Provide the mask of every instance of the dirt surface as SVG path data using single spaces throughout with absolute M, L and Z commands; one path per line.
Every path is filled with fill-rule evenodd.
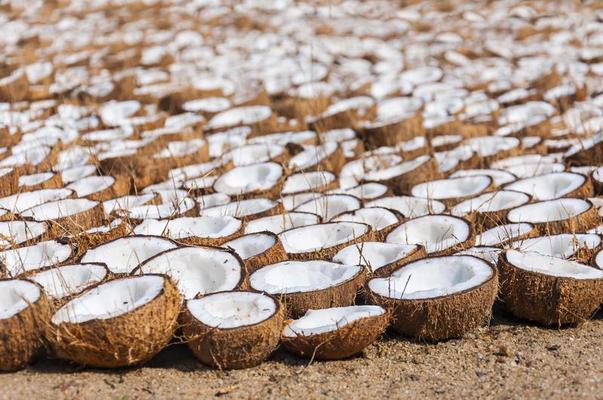
M 290 356 L 282 350 L 277 351 L 270 360 L 258 367 L 245 370 L 224 372 L 212 370 L 197 362 L 185 346 L 170 346 L 144 367 L 111 371 L 84 369 L 58 361 L 43 361 L 23 371 L 0 375 L 0 399 L 156 399 L 160 398 L 197 399 L 218 397 L 228 399 L 302 398 L 306 399 L 335 398 L 478 398 L 511 399 L 544 398 L 550 399 L 603 398 L 603 313 L 580 327 L 557 330 L 519 324 L 498 311 L 492 325 L 461 339 L 432 344 L 414 343 L 389 333 L 379 342 L 367 348 L 363 354 L 350 360 L 312 363 Z

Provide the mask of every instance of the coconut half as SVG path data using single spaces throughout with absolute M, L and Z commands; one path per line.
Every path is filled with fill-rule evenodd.
M 507 215 L 507 219 L 512 223 L 527 222 L 536 225 L 543 234 L 575 233 L 586 231 L 597 226 L 599 221 L 599 217 L 596 209 L 590 201 L 572 198 L 562 198 L 558 199 L 538 202 L 524 205 L 510 210 Z
M 46 336 L 57 356 L 83 365 L 104 368 L 114 368 L 140 364 L 150 359 L 168 344 L 175 330 L 181 302 L 177 288 L 163 275 L 145 275 L 143 276 L 129 277 L 108 281 L 92 288 L 65 304 L 53 314 Z
M 532 224 L 526 223 L 517 223 L 515 224 L 511 224 L 499 225 L 487 230 L 476 236 L 476 246 L 502 246 L 514 240 L 521 240 L 530 237 L 538 236 L 538 231 Z
M 228 216 L 240 219 L 245 222 L 251 220 L 274 215 L 282 214 L 283 210 L 282 204 L 276 201 L 264 198 L 253 198 L 255 199 L 250 199 L 231 202 L 225 205 L 211 207 L 200 210 L 200 214 L 203 216 Z
M 48 227 L 45 223 L 30 221 L 26 221 L 12 220 L 14 221 L 0 222 L 0 248 L 16 247 L 25 243 L 29 243 L 43 236 L 47 232 Z
M 93 264 L 73 264 L 49 269 L 35 274 L 28 278 L 39 284 L 43 289 L 49 299 L 61 301 L 79 293 L 91 286 L 103 281 L 108 276 L 108 271 L 104 264 L 97 263 Z
M 403 223 L 393 230 L 386 238 L 386 242 L 390 243 L 405 244 L 415 244 L 422 245 L 428 254 L 449 254 L 461 248 L 466 248 L 472 246 L 474 241 L 473 231 L 470 224 L 464 219 L 452 216 L 444 215 L 430 215 L 412 219 Z
M 365 207 L 381 207 L 393 210 L 399 212 L 404 218 L 414 218 L 430 214 L 438 214 L 443 213 L 446 207 L 442 202 L 435 200 L 420 198 L 409 196 L 389 196 L 371 201 L 365 204 Z
M 309 200 L 295 208 L 295 211 L 312 213 L 321 217 L 323 221 L 328 221 L 340 214 L 350 211 L 356 210 L 361 207 L 361 202 L 358 198 L 349 195 L 335 194 L 331 194 L 329 195 L 325 195 Z
M 282 244 L 277 235 L 271 232 L 260 232 L 247 234 L 227 242 L 223 244 L 223 247 L 232 249 L 244 262 L 247 273 L 251 273 L 266 265 L 275 263 L 287 260 L 287 255 Z
M 535 200 L 548 200 L 557 199 L 563 197 L 574 197 L 583 198 L 593 195 L 593 189 L 592 184 L 584 175 L 568 172 L 554 172 L 529 178 L 521 179 L 506 185 L 504 189 L 512 190 L 525 193 L 529 195 Z
M 129 236 L 116 239 L 90 249 L 83 255 L 80 261 L 82 263 L 104 263 L 112 273 L 119 273 L 126 274 L 130 273 L 140 264 L 152 257 L 164 251 L 170 250 L 177 247 L 176 243 L 168 239 L 156 236 L 141 236 Z
M 57 241 L 51 240 L 38 243 L 34 245 L 19 248 L 0 252 L 0 266 L 2 266 L 4 274 L 13 277 L 32 271 L 61 264 L 68 260 L 72 256 L 73 251 L 70 245 L 61 243 Z
M 411 194 L 416 197 L 439 200 L 450 206 L 458 203 L 468 198 L 476 196 L 493 187 L 493 181 L 491 177 L 484 175 L 470 176 L 455 178 L 437 180 L 423 183 L 414 186 L 411 190 Z
M 333 173 L 326 171 L 315 171 L 311 172 L 305 172 L 293 174 L 286 179 L 283 185 L 281 192 L 282 195 L 288 195 L 310 191 L 316 191 L 321 192 L 333 188 L 336 184 L 336 177 Z
M 389 323 L 389 315 L 383 307 L 372 305 L 354 305 L 356 306 L 338 307 L 316 310 L 309 310 L 300 318 L 289 322 L 282 331 L 282 342 L 287 350 L 302 357 L 326 360 L 334 360 L 347 358 L 361 352 L 365 348 L 377 340 Z
M 507 309 L 517 317 L 533 321 L 545 325 L 558 326 L 583 322 L 591 316 L 603 301 L 603 271 L 576 262 L 538 254 L 534 252 L 524 253 L 514 250 L 507 250 L 499 259 L 499 268 L 501 281 L 500 296 Z
M 0 280 L 0 334 L 3 338 L 0 342 L 0 371 L 13 371 L 23 368 L 32 362 L 41 349 L 43 329 L 49 318 L 49 310 L 46 298 L 39 286 L 29 281 L 13 279 L 15 280 Z
M 529 195 L 524 193 L 508 190 L 501 190 L 483 194 L 479 196 L 461 202 L 453 207 L 450 211 L 452 215 L 463 217 L 473 221 L 476 229 L 480 231 L 496 226 L 506 219 L 509 210 L 528 203 L 531 199 Z
M 434 341 L 463 336 L 466 333 L 490 321 L 492 307 L 498 291 L 498 279 L 496 271 L 489 263 L 477 257 L 453 255 L 441 257 L 430 257 L 417 260 L 403 266 L 387 277 L 371 279 L 367 284 L 368 294 L 370 301 L 392 311 L 392 324 L 395 330 L 407 336 Z
M 272 297 L 264 294 L 252 292 L 222 292 L 209 295 L 199 299 L 187 301 L 185 311 L 183 334 L 188 346 L 199 360 L 207 365 L 222 369 L 235 369 L 246 368 L 258 365 L 268 357 L 277 347 L 283 322 L 283 311 L 278 301 Z
M 256 219 L 248 222 L 245 227 L 245 233 L 251 233 L 267 231 L 278 234 L 288 229 L 320 223 L 321 219 L 318 215 L 305 212 L 294 212 L 290 212 Z
M 216 192 L 224 193 L 231 196 L 248 196 L 265 195 L 269 197 L 276 197 L 280 192 L 284 176 L 283 168 L 277 163 L 268 162 L 236 167 L 224 173 L 214 182 L 213 187 Z
M 21 212 L 23 217 L 32 219 L 39 222 L 48 222 L 51 226 L 51 234 L 58 235 L 69 233 L 80 232 L 103 224 L 103 211 L 102 204 L 96 201 L 84 199 L 63 199 L 41 204 Z
M 252 288 L 275 296 L 280 298 L 284 305 L 288 316 L 293 317 L 298 317 L 304 314 L 309 309 L 325 308 L 337 306 L 347 306 L 353 304 L 358 290 L 364 282 L 365 272 L 364 267 L 357 265 L 346 265 L 320 260 L 311 260 L 309 261 L 286 261 L 266 266 L 251 274 L 249 281 Z
M 233 290 L 241 286 L 244 280 L 245 272 L 240 258 L 231 251 L 215 247 L 197 246 L 199 247 L 182 247 L 164 251 L 146 260 L 135 272 L 145 274 L 163 274 L 169 276 L 176 285 L 184 299 L 192 299 L 200 295 L 227 290 Z
M 560 234 L 547 236 L 543 236 L 522 240 L 515 241 L 510 245 L 514 249 L 526 253 L 533 252 L 541 255 L 565 259 L 573 259 L 582 262 L 588 262 L 595 250 L 601 245 L 602 241 L 600 236 L 596 234 L 569 234 Z
M 330 259 L 342 248 L 348 246 L 349 244 L 362 242 L 371 239 L 372 233 L 370 226 L 363 223 L 343 221 L 320 224 L 310 225 L 289 229 L 279 234 L 279 237 L 289 257 L 295 259 Z
M 367 267 L 369 271 L 380 276 L 390 273 L 401 265 L 426 255 L 425 249 L 421 246 L 413 244 L 400 244 L 376 242 L 364 242 L 351 245 L 342 249 L 333 257 L 333 261 L 346 265 L 361 265 Z
M 163 236 L 174 240 L 180 242 L 193 245 L 201 245 L 218 246 L 227 241 L 239 236 L 241 230 L 243 225 L 241 221 L 233 217 L 221 216 L 202 216 L 198 217 L 183 217 L 170 220 L 161 220 L 145 219 L 139 225 L 134 228 L 134 234 L 143 235 Z
M 348 212 L 342 213 L 331 220 L 334 222 L 347 221 L 364 223 L 370 226 L 380 240 L 386 236 L 399 222 L 398 216 L 393 211 L 380 207 L 367 207 Z

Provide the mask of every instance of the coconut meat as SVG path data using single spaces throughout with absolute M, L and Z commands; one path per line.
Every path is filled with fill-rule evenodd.
M 358 209 L 361 207 L 361 203 L 359 199 L 349 195 L 332 194 L 330 195 L 326 195 L 313 199 L 309 200 L 295 208 L 295 211 L 313 213 L 320 216 L 324 221 L 328 221 L 334 217 L 342 213 Z
M 371 226 L 375 230 L 380 230 L 399 222 L 397 216 L 391 211 L 387 209 L 379 207 L 369 207 L 365 208 L 361 208 L 351 212 L 344 213 L 332 219 L 333 222 L 347 221 L 364 223 Z
M 479 175 L 475 176 L 470 176 L 455 178 L 438 180 L 417 184 L 410 190 L 413 196 L 439 200 L 473 196 L 482 192 L 492 184 L 492 178 L 485 175 Z
M 325 309 L 313 310 L 309 310 L 299 319 L 291 321 L 283 330 L 283 336 L 287 337 L 308 336 L 326 333 L 335 331 L 360 319 L 373 317 L 385 314 L 385 311 L 382 307 L 374 305 L 355 305 L 344 307 L 336 307 Z
M 505 189 L 512 190 L 525 193 L 531 196 L 536 200 L 550 200 L 563 197 L 582 186 L 586 181 L 586 177 L 579 174 L 568 172 L 555 172 L 528 178 L 516 181 L 506 186 Z
M 106 320 L 120 316 L 135 310 L 149 303 L 162 293 L 166 279 L 161 276 L 147 275 L 113 280 L 97 286 L 72 300 L 60 308 L 51 318 L 51 322 L 55 325 L 66 323 L 78 324 L 93 320 Z
M 507 216 L 508 220 L 512 222 L 519 222 L 542 223 L 564 220 L 580 214 L 587 211 L 592 205 L 587 201 L 580 199 L 561 198 L 560 199 L 545 201 L 524 205 L 510 210 Z
M 563 234 L 551 235 L 527 239 L 525 240 L 514 242 L 512 246 L 515 249 L 522 252 L 533 252 L 542 255 L 553 257 L 566 259 L 571 257 L 580 249 L 596 249 L 601 243 L 601 239 L 599 235 L 595 234 L 567 234 Z
M 346 265 L 361 265 L 369 267 L 373 273 L 382 267 L 400 260 L 417 251 L 419 246 L 412 244 L 400 244 L 376 242 L 365 242 L 351 245 L 341 250 L 334 256 L 333 261 Z
M 490 212 L 495 212 L 520 206 L 529 202 L 530 198 L 528 194 L 507 190 L 502 190 L 498 191 L 486 193 L 481 195 L 464 201 L 454 206 L 451 210 L 451 214 L 457 216 L 464 216 L 473 212 L 483 213 Z
M 41 294 L 39 287 L 29 281 L 19 280 L 2 280 L 0 283 L 0 320 L 9 318 L 16 315 L 38 300 Z
M 547 256 L 532 252 L 522 252 L 515 250 L 507 250 L 505 254 L 508 262 L 515 267 L 528 271 L 557 277 L 577 279 L 603 279 L 603 271 L 585 265 L 580 263 L 559 258 Z
M 191 315 L 205 325 L 213 328 L 230 329 L 254 325 L 266 320 L 277 312 L 277 303 L 270 297 L 260 293 L 250 292 L 223 292 L 214 294 L 195 300 L 189 300 L 187 303 L 187 308 Z
M 182 239 L 191 237 L 212 238 L 218 238 L 230 236 L 238 231 L 242 225 L 241 221 L 232 217 L 224 216 L 201 216 L 199 217 L 183 217 L 170 220 L 162 220 L 146 219 L 134 229 L 134 233 L 138 235 L 146 235 L 165 236 L 174 239 Z
M 285 181 L 282 189 L 281 194 L 285 195 L 307 191 L 327 185 L 334 181 L 336 178 L 333 173 L 326 171 L 314 171 L 312 172 L 303 172 L 291 175 Z
M 355 222 L 341 222 L 311 225 L 291 229 L 278 234 L 287 253 L 304 253 L 317 251 L 351 241 L 362 236 L 370 229 L 368 225 Z
M 15 276 L 21 273 L 46 267 L 56 265 L 65 261 L 71 256 L 72 250 L 70 246 L 66 244 L 62 244 L 56 241 L 51 240 L 38 243 L 34 245 L 0 252 L 0 263 L 4 265 L 10 275 Z
M 425 258 L 408 264 L 394 272 L 389 278 L 377 278 L 370 280 L 368 285 L 370 290 L 379 295 L 390 298 L 402 300 L 421 300 L 451 295 L 478 287 L 490 279 L 494 274 L 493 268 L 485 261 L 476 257 L 455 255 L 446 257 Z
M 71 216 L 90 210 L 100 203 L 99 202 L 86 199 L 62 199 L 38 205 L 26 210 L 20 213 L 24 217 L 28 217 L 40 221 L 45 221 L 54 220 Z
M 265 198 L 256 198 L 252 199 L 237 201 L 224 205 L 211 207 L 201 210 L 199 214 L 206 216 L 231 216 L 237 218 L 241 218 L 265 212 L 277 206 L 278 202 Z
M 262 232 L 258 233 L 254 233 L 242 236 L 227 242 L 222 245 L 226 248 L 232 248 L 244 261 L 250 258 L 263 253 L 276 244 L 277 238 L 274 236 Z
M 38 273 L 30 277 L 30 279 L 41 285 L 48 296 L 54 299 L 61 299 L 74 294 L 78 293 L 88 287 L 105 279 L 108 270 L 101 264 L 72 264 L 46 270 Z
M 476 246 L 494 246 L 527 234 L 533 230 L 534 226 L 528 223 L 517 223 L 511 224 L 499 225 L 484 232 L 476 237 Z
M 468 239 L 471 234 L 471 227 L 465 220 L 445 215 L 431 215 L 412 219 L 402 224 L 391 232 L 386 239 L 387 243 L 410 244 L 418 244 L 423 245 L 428 253 L 442 251 L 461 243 Z
M 218 192 L 233 196 L 254 192 L 260 192 L 270 189 L 276 185 L 283 175 L 283 168 L 278 164 L 269 162 L 265 163 L 252 164 L 245 166 L 235 167 L 216 179 L 214 185 L 214 189 Z
M 413 218 L 423 216 L 430 214 L 438 214 L 444 212 L 445 206 L 442 202 L 435 200 L 420 198 L 409 196 L 390 196 L 377 199 L 366 203 L 366 207 L 381 207 L 391 209 L 397 211 L 405 217 L 408 218 Z
M 293 211 L 293 212 L 259 218 L 248 222 L 245 227 L 245 233 L 251 233 L 267 231 L 278 234 L 288 229 L 320 223 L 320 217 L 314 214 L 305 212 L 297 212 Z

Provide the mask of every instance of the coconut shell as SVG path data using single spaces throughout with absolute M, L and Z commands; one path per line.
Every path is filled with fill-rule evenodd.
M 275 237 L 275 243 L 265 251 L 244 260 L 244 266 L 248 276 L 262 267 L 268 265 L 288 260 L 287 254 L 279 238 L 271 232 L 265 231 L 251 234 L 252 235 L 259 233 L 269 235 Z
M 283 323 L 283 310 L 278 301 L 275 300 L 276 306 L 276 312 L 269 318 L 254 325 L 225 329 L 210 327 L 197 320 L 186 307 L 182 318 L 184 322 L 182 330 L 184 338 L 188 346 L 197 358 L 204 364 L 221 369 L 239 369 L 252 367 L 260 364 L 275 350 L 278 345 Z
M 176 328 L 181 302 L 177 287 L 165 276 L 163 291 L 148 303 L 128 313 L 104 320 L 96 319 L 80 323 L 62 323 L 58 325 L 50 324 L 47 330 L 47 338 L 53 350 L 58 357 L 91 367 L 114 368 L 141 364 L 150 359 L 168 344 Z
M 5 197 L 13 194 L 17 192 L 18 188 L 19 173 L 17 168 L 12 168 L 12 170 L 4 175 L 0 176 L 0 197 Z
M 417 136 L 423 136 L 425 132 L 423 125 L 423 119 L 421 113 L 417 113 L 409 118 L 389 123 L 381 124 L 367 124 L 360 130 L 360 134 L 364 142 L 368 148 L 378 148 L 384 146 L 395 146 L 404 141 L 410 140 Z
M 98 202 L 94 207 L 79 213 L 56 219 L 48 221 L 50 227 L 49 232 L 49 237 L 61 237 L 67 235 L 71 235 L 83 232 L 89 229 L 102 225 L 104 218 L 104 209 L 102 203 Z
M 547 326 L 559 326 L 584 322 L 591 317 L 603 301 L 603 279 L 577 279 L 565 277 L 558 277 L 530 271 L 519 268 L 510 263 L 504 253 L 499 259 L 498 268 L 500 272 L 500 297 L 506 308 L 515 316 Z
M 600 223 L 600 219 L 597 208 L 591 204 L 590 208 L 582 213 L 562 220 L 543 223 L 533 223 L 539 230 L 542 235 L 552 235 L 564 233 L 577 233 L 584 232 L 597 227 Z
M 312 335 L 299 335 L 295 337 L 290 337 L 284 336 L 281 338 L 283 346 L 292 353 L 305 358 L 324 360 L 335 360 L 347 358 L 359 353 L 365 348 L 377 340 L 381 335 L 389 324 L 390 318 L 389 314 L 386 312 L 380 315 L 365 317 L 352 322 L 334 331 Z
M 436 298 L 413 300 L 402 300 L 389 298 L 376 294 L 367 288 L 367 295 L 371 303 L 379 305 L 392 312 L 392 327 L 401 334 L 418 340 L 437 341 L 460 337 L 473 330 L 489 322 L 492 315 L 492 308 L 498 292 L 498 275 L 495 269 L 492 277 L 480 285 L 462 292 Z
M 31 363 L 39 354 L 43 346 L 43 342 L 42 337 L 44 328 L 47 324 L 50 317 L 50 309 L 48 301 L 42 289 L 40 287 L 40 296 L 37 301 L 31 304 L 23 310 L 10 318 L 0 320 L 0 370 L 5 371 L 14 371 L 25 367 Z

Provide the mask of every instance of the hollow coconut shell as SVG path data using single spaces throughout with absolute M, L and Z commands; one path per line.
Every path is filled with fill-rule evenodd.
M 50 309 L 48 301 L 42 289 L 36 284 L 27 280 L 26 282 L 37 287 L 40 293 L 38 299 L 16 314 L 6 319 L 0 319 L 0 371 L 15 371 L 23 368 L 30 364 L 40 352 L 43 346 L 43 331 L 50 318 Z
M 449 295 L 425 299 L 409 300 L 389 298 L 378 294 L 370 290 L 367 283 L 367 297 L 371 303 L 379 305 L 388 310 L 392 313 L 392 327 L 401 334 L 418 340 L 437 341 L 461 337 L 467 333 L 489 322 L 492 314 L 492 308 L 498 292 L 498 274 L 494 267 L 492 277 L 480 285 L 461 292 L 455 293 Z
M 388 326 L 390 321 L 390 314 L 386 312 L 380 315 L 365 317 L 354 321 L 334 331 L 311 335 L 300 335 L 293 337 L 282 336 L 281 341 L 285 349 L 290 352 L 301 357 L 323 360 L 336 360 L 348 358 L 360 352 L 378 339 Z
M 124 314 L 109 319 L 94 319 L 81 323 L 74 323 L 64 322 L 57 325 L 50 323 L 47 328 L 46 337 L 53 351 L 58 357 L 83 365 L 101 368 L 115 368 L 141 364 L 149 360 L 167 345 L 171 339 L 176 328 L 181 306 L 181 297 L 177 288 L 167 277 L 161 275 L 164 279 L 163 289 L 154 299 L 138 308 Z M 99 284 L 92 287 L 79 296 L 84 295 Z M 136 279 L 136 277 L 127 277 L 122 279 Z
M 603 279 L 579 279 L 555 276 L 526 270 L 509 263 L 506 252 L 499 257 L 498 267 L 500 274 L 500 297 L 506 308 L 515 316 L 544 325 L 557 327 L 570 324 L 578 324 L 589 319 L 602 303 L 603 299 Z
M 273 298 L 276 304 L 276 312 L 268 318 L 256 324 L 226 329 L 211 327 L 196 319 L 186 306 L 182 316 L 183 325 L 182 332 L 187 345 L 198 359 L 204 364 L 221 369 L 241 369 L 256 366 L 262 362 L 275 350 L 278 345 L 283 324 L 283 309 L 278 301 Z
M 278 236 L 271 232 L 265 231 L 250 234 L 250 235 L 259 234 L 257 233 L 273 236 L 275 240 L 274 244 L 264 251 L 260 253 L 243 260 L 247 276 L 264 266 L 288 260 L 287 254 Z

